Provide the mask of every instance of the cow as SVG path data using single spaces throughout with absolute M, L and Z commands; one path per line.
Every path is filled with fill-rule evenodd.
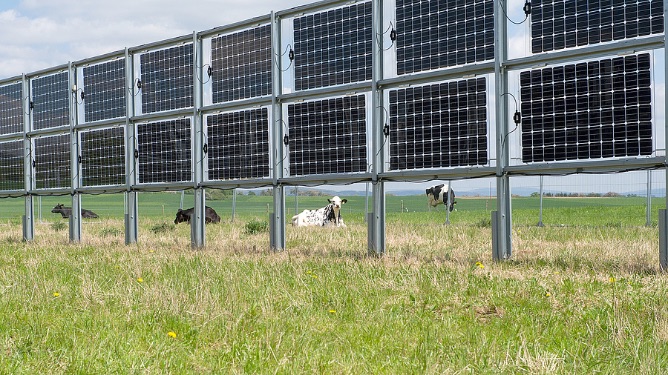
M 440 204 L 444 204 L 449 211 L 453 211 L 454 206 L 457 202 L 455 200 L 455 194 L 449 185 L 441 184 L 440 185 L 436 185 L 426 189 L 426 194 L 428 199 L 428 203 L 431 207 L 435 207 Z
M 70 207 L 66 207 L 65 208 L 63 204 L 58 204 L 53 208 L 51 212 L 54 213 L 60 213 L 63 219 L 64 218 L 68 218 L 71 216 L 72 212 L 72 208 Z M 98 218 L 98 215 L 96 214 L 92 211 L 85 209 L 81 209 L 81 216 L 84 218 Z
M 315 210 L 305 210 L 298 214 L 292 217 L 292 225 L 297 227 L 302 226 L 321 226 L 334 225 L 338 227 L 346 227 L 341 216 L 341 206 L 348 200 L 335 196 L 328 200 L 329 204 L 322 208 Z
M 190 223 L 192 217 L 194 213 L 194 207 L 184 210 L 178 209 L 175 220 L 174 221 L 174 225 L 182 222 L 186 222 Z M 220 217 L 213 208 L 206 206 L 205 213 L 205 223 L 220 223 L 221 219 Z

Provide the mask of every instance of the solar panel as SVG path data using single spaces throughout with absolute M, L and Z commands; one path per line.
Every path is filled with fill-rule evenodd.
M 641 54 L 520 72 L 522 127 L 522 161 L 535 162 L 648 155 L 652 154 L 652 125 L 650 55 Z
M 571 0 L 539 1 L 533 0 L 532 5 L 531 22 L 532 52 L 537 53 L 631 38 L 664 32 L 663 9 L 663 0 L 646 0 L 642 1 L 618 0 L 576 1 Z
M 213 38 L 211 43 L 212 55 L 212 72 L 213 102 L 218 103 L 272 94 L 271 65 L 272 61 L 271 48 L 271 27 L 267 25 L 236 33 Z
M 61 126 L 65 126 L 69 124 L 69 97 L 68 72 L 60 72 L 31 80 L 33 109 L 32 110 L 32 119 L 33 129 L 36 130 Z
M 34 155 L 35 187 L 39 189 L 67 188 L 71 186 L 71 173 L 70 144 L 71 138 L 69 134 L 64 134 L 60 135 L 39 137 L 34 140 Z
M 23 131 L 24 125 L 22 101 L 22 82 L 10 84 L 0 86 L 0 134 L 5 134 L 18 133 Z
M 267 108 L 257 109 L 211 115 L 207 117 L 208 171 L 208 180 L 224 180 L 269 177 L 270 166 L 269 157 L 269 125 L 268 112 Z
M 83 73 L 84 113 L 86 122 L 125 117 L 126 115 L 126 96 L 125 59 L 119 59 L 94 65 L 83 68 Z
M 485 0 L 430 1 L 416 0 L 396 0 L 396 34 L 397 74 L 403 74 L 417 72 L 489 60 L 494 59 L 494 10 L 493 1 Z
M 488 161 L 488 152 L 486 98 L 486 78 L 478 78 L 390 91 L 390 169 L 397 170 L 451 167 L 477 165 L 485 165 Z
M 192 180 L 191 153 L 191 119 L 178 119 L 166 121 L 141 124 L 137 124 L 138 152 L 138 179 L 140 183 L 183 182 Z
M 295 90 L 303 90 L 370 80 L 372 73 L 371 66 L 372 38 L 372 9 L 371 2 L 366 2 L 324 12 L 302 16 L 294 19 L 294 46 Z
M 125 143 L 124 130 L 121 126 L 120 127 L 107 128 L 83 131 L 80 134 L 81 141 L 80 145 L 81 149 L 81 176 L 82 186 L 97 186 L 120 185 L 125 184 Z
M 140 56 L 142 113 L 150 113 L 193 107 L 193 45 L 191 43 L 143 54 Z
M 302 175 L 365 172 L 367 168 L 367 149 L 365 99 L 365 95 L 357 95 L 288 105 L 290 174 L 294 176 Z
M 23 158 L 24 152 L 22 139 L 14 141 L 0 142 L 0 174 L 3 178 L 0 178 L 0 190 L 22 190 L 24 187 L 24 160 Z

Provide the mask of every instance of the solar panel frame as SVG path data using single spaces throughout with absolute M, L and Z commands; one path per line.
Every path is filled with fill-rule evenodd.
M 32 126 L 33 130 L 39 130 L 64 126 L 68 126 L 70 123 L 69 92 L 70 94 L 69 81 L 69 71 L 62 71 L 30 79 L 32 102 Z
M 81 156 L 80 162 L 81 174 L 81 185 L 84 187 L 107 186 L 114 186 L 125 185 L 126 181 L 125 160 L 125 131 L 124 127 L 117 126 L 112 127 L 83 130 L 79 133 Z
M 212 38 L 211 43 L 211 64 L 212 98 L 213 103 L 219 103 L 270 95 L 272 91 L 272 54 L 271 25 L 263 25 L 249 29 Z
M 141 88 L 141 114 L 148 114 L 192 107 L 194 103 L 193 61 L 194 57 L 193 43 L 187 43 L 180 45 L 143 53 L 139 56 L 139 73 Z
M 0 85 L 0 135 L 5 135 L 19 133 L 24 130 L 23 88 L 22 82 L 16 82 L 3 85 Z
M 192 180 L 192 118 L 184 118 L 136 124 L 137 136 L 137 179 L 139 184 L 188 182 Z
M 33 143 L 34 167 L 35 189 L 48 189 L 67 188 L 71 187 L 72 182 L 71 165 L 71 137 L 69 133 L 65 134 L 51 135 L 34 138 Z
M 370 1 L 359 3 L 329 10 L 297 17 L 293 20 L 294 44 L 294 84 L 297 91 L 326 87 L 370 80 L 372 76 L 372 65 L 371 56 L 373 35 L 372 30 L 372 5 Z
M 639 1 L 615 0 L 579 1 L 565 0 L 547 1 L 533 0 L 532 5 L 531 21 L 532 53 L 539 53 L 645 36 L 664 32 L 663 8 L 663 0 L 643 0 Z
M 77 100 L 81 100 L 83 105 L 83 123 L 126 117 L 127 113 L 126 62 L 125 58 L 120 58 L 110 61 L 102 62 L 78 68 L 82 85 L 83 92 L 79 94 L 84 98 L 77 97 Z
M 483 166 L 489 163 L 488 148 L 487 82 L 485 77 L 457 80 L 393 90 L 389 91 L 390 124 L 389 145 L 389 162 L 390 170 L 403 170 L 445 168 L 468 166 Z
M 520 95 L 522 119 L 521 142 L 521 158 L 524 163 L 651 156 L 654 152 L 652 115 L 651 59 L 649 53 L 639 54 L 582 62 L 520 72 Z
M 287 106 L 288 118 L 288 129 L 289 171 L 291 176 L 299 176 L 366 172 L 368 168 L 368 151 L 366 101 L 366 95 L 355 95 L 290 104 Z
M 25 188 L 24 165 L 24 145 L 23 140 L 12 140 L 0 142 L 0 177 L 0 191 L 22 190 Z
M 492 1 L 484 0 L 434 1 L 408 0 L 396 0 L 396 36 L 397 75 L 401 75 L 485 61 L 494 59 L 494 7 Z
M 210 115 L 206 117 L 207 135 L 207 175 L 209 181 L 224 180 L 258 179 L 271 177 L 269 118 L 269 112 L 267 108 L 258 108 Z

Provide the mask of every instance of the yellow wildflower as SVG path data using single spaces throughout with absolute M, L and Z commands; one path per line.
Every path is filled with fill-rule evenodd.
M 177 334 L 175 332 L 171 331 L 167 333 L 168 336 L 172 338 L 176 338 L 177 336 Z

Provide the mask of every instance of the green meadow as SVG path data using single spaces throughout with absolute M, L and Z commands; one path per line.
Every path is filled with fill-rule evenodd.
M 652 200 L 652 224 L 646 227 L 645 198 L 544 198 L 543 227 L 538 227 L 538 198 L 513 198 L 512 260 L 492 262 L 490 216 L 497 203 L 487 198 L 460 198 L 447 226 L 443 207 L 429 210 L 424 196 L 387 197 L 386 254 L 382 257 L 368 256 L 364 196 L 348 197 L 343 213 L 347 228 L 287 228 L 285 251 L 271 252 L 266 222 L 272 206 L 272 197 L 238 195 L 234 219 L 231 196 L 206 202 L 224 218 L 221 224 L 207 226 L 205 248 L 191 249 L 189 226 L 172 224 L 182 195 L 171 193 L 140 193 L 139 243 L 124 245 L 122 195 L 83 196 L 83 207 L 97 212 L 101 219 L 84 221 L 81 243 L 68 243 L 67 220 L 49 212 L 56 203 L 67 203 L 68 197 L 43 197 L 38 203 L 34 242 L 21 241 L 22 199 L 5 199 L 0 217 L 0 374 L 163 374 L 277 373 L 388 374 L 520 373 L 539 374 L 606 373 L 663 374 L 668 368 L 668 278 L 658 267 L 657 209 L 665 207 L 665 199 Z M 291 196 L 285 198 L 288 216 L 298 209 L 322 207 L 327 197 L 300 197 L 297 204 Z M 192 195 L 185 195 L 184 207 L 192 207 Z

